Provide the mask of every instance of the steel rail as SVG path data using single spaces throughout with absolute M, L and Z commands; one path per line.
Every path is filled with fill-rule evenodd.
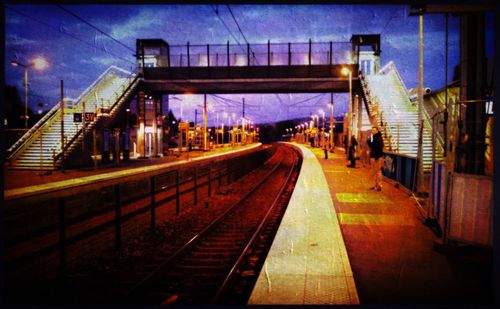
M 274 210 L 281 196 L 289 184 L 292 176 L 297 164 L 297 158 L 295 158 L 286 179 L 284 183 L 266 214 L 242 252 L 222 284 L 218 290 L 214 298 L 212 299 L 211 304 L 216 304 L 222 294 L 225 290 L 227 285 L 247 255 L 247 253 L 251 246 L 252 246 L 266 224 L 268 219 Z
M 276 170 L 283 162 L 282 161 L 277 164 L 255 185 L 239 200 L 234 203 L 223 213 L 211 223 L 200 232 L 194 236 L 179 249 L 175 252 L 166 260 L 158 266 L 145 277 L 137 283 L 130 289 L 125 293 L 126 297 L 130 297 L 136 290 L 145 285 L 146 282 L 159 272 L 167 267 L 177 260 L 184 253 L 190 248 L 198 241 L 210 231 L 218 224 L 232 211 L 244 201 L 250 197 Z

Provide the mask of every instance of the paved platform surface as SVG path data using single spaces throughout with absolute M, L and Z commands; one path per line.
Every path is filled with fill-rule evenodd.
M 424 223 L 424 219 L 418 205 L 407 193 L 385 181 L 381 192 L 369 190 L 373 185 L 369 175 L 369 169 L 357 161 L 357 168 L 348 168 L 344 150 L 337 148 L 335 153 L 325 160 L 322 149 L 308 147 L 314 154 L 321 165 L 328 184 L 340 225 L 361 304 L 492 304 L 493 272 L 491 252 L 475 248 L 469 248 L 456 254 L 439 253 L 433 249 L 433 242 L 439 238 Z
M 40 193 L 48 190 L 82 184 L 98 180 L 120 177 L 179 164 L 228 154 L 262 146 L 261 142 L 249 145 L 217 148 L 206 152 L 202 151 L 183 152 L 180 157 L 174 156 L 169 156 L 157 158 L 139 159 L 132 159 L 128 161 L 123 161 L 118 164 L 113 163 L 99 164 L 96 169 L 91 168 L 66 170 L 63 172 L 59 170 L 53 171 L 48 175 L 39 172 L 34 170 L 11 170 L 4 167 L 4 198 L 11 198 L 26 193 Z
M 313 208 L 307 207 L 308 221 L 295 221 L 295 237 L 304 236 L 307 228 L 323 235 L 316 239 L 308 239 L 300 245 L 296 242 L 284 242 L 280 244 L 282 250 L 306 250 L 318 247 L 327 249 L 319 254 L 316 250 L 304 253 L 298 265 L 308 265 L 316 273 L 307 283 L 303 280 L 300 284 L 304 289 L 290 294 L 290 299 L 284 298 L 279 303 L 347 303 L 347 294 L 351 303 L 357 302 L 353 292 L 344 289 L 340 294 L 327 294 L 337 288 L 328 280 L 320 276 L 333 276 L 334 262 L 329 256 L 337 255 L 345 262 L 347 254 L 350 269 L 344 268 L 342 276 L 347 279 L 352 276 L 360 304 L 488 304 L 492 303 L 493 269 L 490 255 L 478 250 L 469 250 L 464 254 L 447 255 L 433 251 L 433 241 L 438 239 L 429 228 L 422 223 L 424 219 L 413 199 L 403 191 L 385 182 L 381 192 L 372 191 L 367 168 L 358 165 L 355 169 L 348 168 L 343 149 L 337 148 L 335 153 L 325 160 L 321 149 L 307 147 L 314 156 L 308 156 L 317 174 L 309 174 L 302 178 L 315 178 L 314 184 L 322 183 L 321 175 L 328 186 L 329 192 L 315 190 L 314 186 L 306 186 L 302 195 L 304 205 L 316 205 L 316 196 L 329 197 L 330 212 L 324 209 L 313 214 Z M 4 190 L 33 186 L 93 175 L 97 173 L 111 173 L 161 163 L 179 162 L 187 159 L 187 152 L 180 157 L 169 157 L 154 159 L 136 160 L 116 166 L 100 166 L 98 170 L 70 170 L 63 173 L 56 171 L 46 176 L 38 176 L 36 171 L 12 171 L 4 169 Z M 190 152 L 189 159 L 240 149 L 236 147 L 219 149 L 214 152 Z M 318 258 L 322 263 L 330 264 L 325 272 L 307 262 L 312 257 Z M 334 240 L 345 244 L 345 253 L 333 250 L 332 246 L 325 244 Z M 295 208 L 295 217 L 299 218 L 307 210 Z M 276 281 L 271 281 L 272 289 L 282 290 Z M 328 234 L 317 224 L 327 225 Z M 283 285 L 294 283 L 291 276 Z M 339 229 L 334 227 L 336 213 Z M 323 286 L 326 293 L 320 292 Z M 274 267 L 281 267 L 279 262 Z
M 358 304 L 358 298 L 351 268 L 328 186 L 320 164 L 312 152 L 302 145 L 297 145 L 302 152 L 303 158 L 301 170 L 293 193 L 286 211 L 251 295 L 247 304 Z

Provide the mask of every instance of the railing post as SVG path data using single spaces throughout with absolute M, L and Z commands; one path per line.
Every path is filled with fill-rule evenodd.
M 207 67 L 210 67 L 210 51 L 209 44 L 207 44 Z
M 220 189 L 222 180 L 221 179 L 221 168 L 219 165 L 218 172 L 218 185 L 217 192 L 220 193 L 221 191 Z
M 268 45 L 267 43 L 268 47 L 268 66 L 272 65 L 271 64 L 270 48 L 270 40 L 268 40 Z
M 194 169 L 194 204 L 196 205 L 198 202 L 197 185 L 198 176 L 197 173 L 197 166 L 195 166 Z
M 64 155 L 65 157 L 64 148 L 64 104 L 65 106 L 63 91 L 64 87 L 63 82 L 63 80 L 60 80 L 60 85 L 61 105 L 60 110 L 61 120 L 61 124 L 60 122 L 61 128 L 61 171 L 64 172 Z
M 288 66 L 291 66 L 291 44 L 289 41 L 288 46 Z
M 43 129 L 42 131 L 43 126 L 41 126 L 39 130 L 40 130 L 40 146 L 39 151 L 40 149 L 40 176 L 43 172 L 43 167 L 42 169 L 43 161 Z
M 180 211 L 180 186 L 179 182 L 180 174 L 179 170 L 174 171 L 176 172 L 176 215 L 179 215 Z
M 333 54 L 332 41 L 330 41 L 329 45 L 330 51 L 329 64 L 332 65 L 333 63 Z
M 170 64 L 171 59 L 170 58 L 170 46 L 167 42 L 167 66 L 169 69 L 171 65 Z
M 120 192 L 120 188 L 119 184 L 114 185 L 115 205 L 115 249 L 119 249 L 121 245 L 121 207 Z
M 211 174 L 212 170 L 209 166 L 208 175 L 208 197 L 211 197 Z
M 251 44 L 247 43 L 247 66 L 250 66 L 250 45 Z
M 56 167 L 56 159 L 55 150 L 54 148 L 50 149 L 52 150 L 52 155 L 53 167 L 54 171 Z
M 229 69 L 230 65 L 230 48 L 229 41 L 227 41 L 227 66 Z
M 308 58 L 309 66 L 311 66 L 312 62 L 312 42 L 310 38 L 309 40 L 309 47 Z
M 400 123 L 398 123 L 397 126 L 397 152 L 399 155 L 400 151 Z
M 187 60 L 188 68 L 190 68 L 190 44 L 188 40 L 187 45 Z
M 156 218 L 155 212 L 156 204 L 155 198 L 156 190 L 156 185 L 155 176 L 152 176 L 151 179 L 151 188 L 150 192 L 151 196 L 151 230 L 153 234 L 155 232 Z
M 59 198 L 58 203 L 59 230 L 59 253 L 60 275 L 61 277 L 65 277 L 66 273 L 67 264 L 66 247 L 66 228 L 65 207 L 64 198 Z

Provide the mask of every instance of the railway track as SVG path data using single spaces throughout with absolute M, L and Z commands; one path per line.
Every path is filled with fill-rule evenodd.
M 164 262 L 150 266 L 152 270 L 119 298 L 123 302 L 141 304 L 172 304 L 245 303 L 272 241 L 293 188 L 294 181 L 297 177 L 299 156 L 290 148 L 280 145 L 276 154 L 279 158 L 279 162 L 256 184 L 248 192 L 245 196 L 235 203 L 199 233 L 194 236 Z

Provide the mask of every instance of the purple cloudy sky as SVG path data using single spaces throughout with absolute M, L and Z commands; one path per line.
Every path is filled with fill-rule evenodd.
M 5 82 L 23 89 L 23 70 L 11 66 L 10 62 L 14 57 L 23 62 L 40 55 L 48 60 L 50 67 L 41 73 L 30 69 L 29 97 L 30 105 L 37 111 L 36 103 L 48 103 L 51 107 L 59 98 L 59 80 L 63 79 L 66 87 L 65 92 L 68 97 L 76 97 L 108 67 L 114 65 L 132 71 L 136 65 L 132 51 L 100 33 L 84 22 L 69 14 L 56 5 L 12 5 L 5 5 Z M 310 39 L 314 42 L 344 41 L 348 42 L 352 34 L 381 34 L 381 66 L 393 60 L 398 68 L 408 88 L 416 87 L 418 83 L 418 17 L 408 17 L 408 7 L 403 5 L 230 5 L 231 9 L 246 39 L 251 43 L 306 42 Z M 229 40 L 231 44 L 246 43 L 226 5 L 137 5 L 62 5 L 133 50 L 136 38 L 162 38 L 171 45 L 194 44 L 224 44 Z M 306 116 L 316 112 L 330 101 L 330 94 L 220 95 L 224 98 L 239 101 L 244 96 L 248 105 L 247 115 L 259 122 Z M 442 88 L 445 83 L 445 18 L 442 13 L 424 16 L 424 85 L 433 89 Z M 459 60 L 458 17 L 450 17 L 449 30 L 449 81 Z M 184 118 L 194 118 L 194 106 L 200 103 L 200 96 L 176 96 L 183 101 Z M 222 104 L 222 99 L 211 96 L 208 101 L 216 111 L 227 107 L 227 113 L 240 112 L 229 107 L 236 104 Z M 339 94 L 334 97 L 336 104 L 336 116 L 347 111 L 347 95 Z M 171 100 L 171 109 L 179 116 L 179 100 Z

